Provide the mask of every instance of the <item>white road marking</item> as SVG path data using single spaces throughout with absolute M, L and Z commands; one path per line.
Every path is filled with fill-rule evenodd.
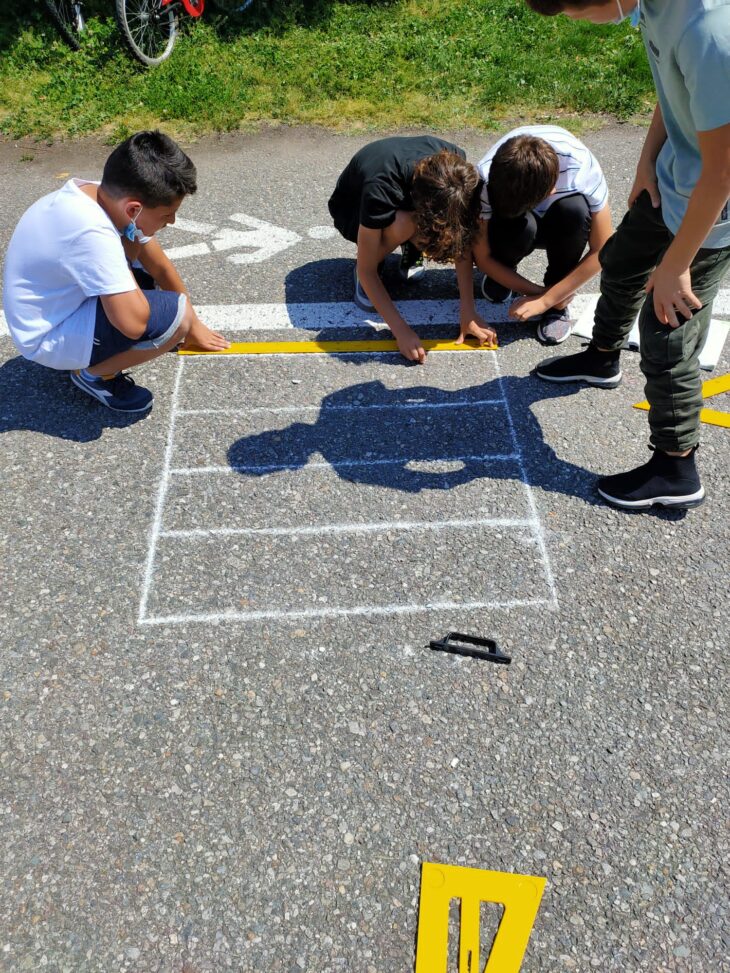
M 308 236 L 313 239 L 323 240 L 332 238 L 337 236 L 338 232 L 334 226 L 330 225 L 310 227 L 307 231 Z
M 186 218 L 176 217 L 175 223 L 171 225 L 172 227 L 186 232 L 204 235 L 213 233 L 217 230 L 217 225 L 203 222 L 195 221 Z
M 266 221 L 241 213 L 234 213 L 227 219 L 245 226 L 245 230 L 223 227 L 218 228 L 209 224 L 179 219 L 172 225 L 184 231 L 213 237 L 209 242 L 191 244 L 170 248 L 165 251 L 168 257 L 174 261 L 216 252 L 232 250 L 244 250 L 249 252 L 233 254 L 227 257 L 228 261 L 238 264 L 247 264 L 260 263 L 301 241 L 299 234 Z
M 348 329 L 362 327 L 385 329 L 385 325 L 378 314 L 363 312 L 350 301 L 333 302 L 308 302 L 253 304 L 222 304 L 196 305 L 196 310 L 203 321 L 214 329 L 233 335 L 249 332 L 289 330 L 324 331 L 335 328 Z M 436 325 L 456 326 L 459 320 L 459 302 L 455 300 L 411 300 L 396 302 L 397 307 L 406 320 L 413 326 Z M 498 324 L 507 322 L 507 306 L 493 305 L 482 299 L 476 301 L 477 310 L 490 322 Z M 713 308 L 713 318 L 730 318 L 730 289 L 723 289 L 717 295 Z M 578 317 L 597 295 L 581 294 L 576 297 L 572 305 L 573 313 Z M 0 336 L 9 335 L 6 317 L 0 311 Z M 523 327 L 513 322 L 513 328 Z M 210 360 L 202 356 L 199 361 Z

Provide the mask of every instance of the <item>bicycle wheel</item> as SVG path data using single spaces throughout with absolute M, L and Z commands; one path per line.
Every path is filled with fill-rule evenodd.
M 243 12 L 252 4 L 253 0 L 211 0 L 214 6 L 221 12 L 227 15 L 234 14 L 238 14 Z
M 142 63 L 148 66 L 158 65 L 169 56 L 174 46 L 177 34 L 178 24 L 177 14 L 173 8 L 162 6 L 160 0 L 115 0 L 117 21 L 125 42 L 133 55 Z
M 79 34 L 84 30 L 85 24 L 82 11 L 82 3 L 69 0 L 45 0 L 46 9 L 51 20 L 66 43 L 74 50 L 79 50 Z

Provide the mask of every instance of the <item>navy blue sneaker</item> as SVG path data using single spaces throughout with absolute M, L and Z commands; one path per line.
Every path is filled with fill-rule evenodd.
M 72 382 L 80 389 L 96 399 L 107 407 L 115 411 L 127 413 L 136 413 L 148 410 L 153 405 L 153 394 L 147 389 L 137 386 L 133 380 L 128 374 L 120 373 L 109 379 L 98 377 L 92 377 L 80 370 L 71 372 L 70 377 Z

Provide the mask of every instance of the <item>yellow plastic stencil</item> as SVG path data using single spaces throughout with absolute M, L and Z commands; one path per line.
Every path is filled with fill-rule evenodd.
M 459 947 L 459 973 L 518 973 L 525 953 L 546 882 L 546 878 L 424 862 L 422 867 L 421 890 L 417 940 L 416 973 L 447 973 L 449 918 L 450 903 L 454 899 L 461 900 Z M 480 909 L 482 901 L 504 905 L 504 912 L 485 967 L 480 970 Z
M 393 338 L 380 340 L 326 341 L 260 342 L 232 343 L 227 350 L 213 352 L 194 349 L 180 349 L 177 354 L 184 355 L 242 355 L 263 354 L 272 355 L 318 353 L 333 354 L 371 352 L 387 352 L 398 351 L 397 343 Z M 431 339 L 420 342 L 427 351 L 449 351 L 453 352 L 470 351 L 495 351 L 498 345 L 478 345 L 467 342 L 460 344 L 450 341 Z
M 703 400 L 730 390 L 730 373 L 704 382 L 702 386 Z M 730 428 L 730 413 L 723 412 L 716 410 L 703 408 L 700 413 L 700 421 L 709 424 Z M 634 408 L 649 411 L 649 405 L 647 400 L 634 405 Z

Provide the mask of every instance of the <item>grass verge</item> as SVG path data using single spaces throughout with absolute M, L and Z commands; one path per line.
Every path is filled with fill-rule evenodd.
M 652 81 L 638 32 L 626 26 L 599 28 L 558 18 L 539 18 L 520 0 L 382 0 L 368 3 L 342 0 L 260 0 L 239 23 L 206 15 L 185 30 L 170 59 L 158 68 L 144 70 L 125 53 L 106 5 L 91 19 L 79 53 L 68 50 L 38 14 L 8 14 L 0 27 L 0 132 L 6 136 L 70 137 L 102 132 L 113 142 L 142 126 L 160 124 L 173 134 L 191 136 L 250 127 L 264 122 L 321 124 L 335 129 L 425 127 L 432 129 L 491 128 L 505 118 L 552 119 L 580 113 L 611 114 L 623 119 L 642 113 L 652 105 Z

